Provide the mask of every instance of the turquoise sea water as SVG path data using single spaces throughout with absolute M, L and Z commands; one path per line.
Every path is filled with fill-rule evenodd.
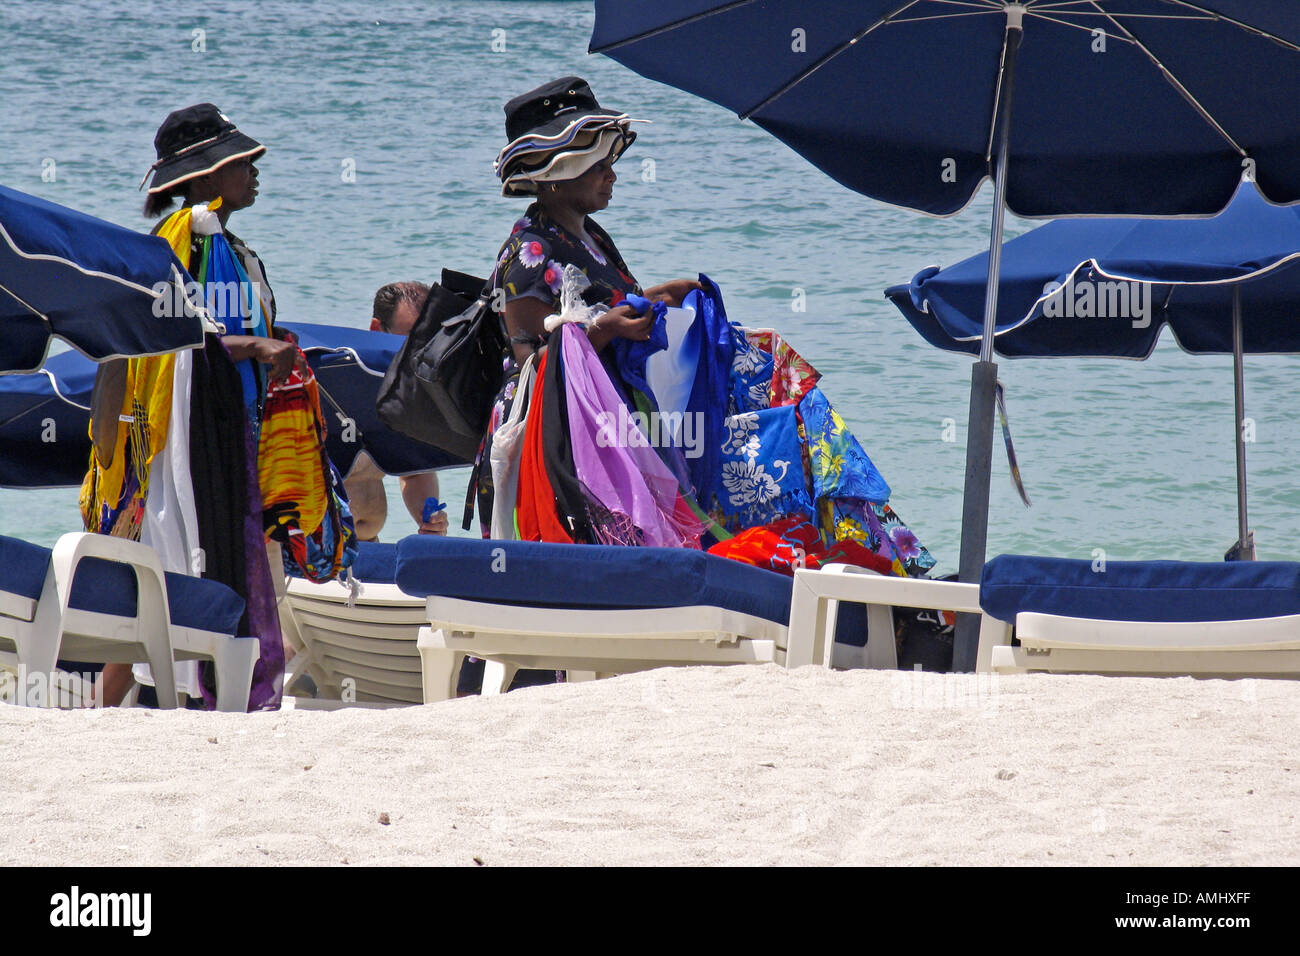
M 258 203 L 230 223 L 265 259 L 284 320 L 364 326 L 376 287 L 397 279 L 433 280 L 442 266 L 485 272 L 524 202 L 500 198 L 490 164 L 504 141 L 502 103 L 545 80 L 575 72 L 589 80 L 601 101 L 651 121 L 617 167 L 620 178 L 611 207 L 598 217 L 644 285 L 704 270 L 723 287 L 733 319 L 778 329 L 824 374 L 822 385 L 894 488 L 893 505 L 949 571 L 957 564 L 970 359 L 926 346 L 881 294 L 928 264 L 947 264 L 986 248 L 991 189 L 959 216 L 940 221 L 883 206 L 840 187 L 762 131 L 707 102 L 643 79 L 608 59 L 585 54 L 593 10 L 584 2 L 336 3 L 279 0 L 250 4 L 209 0 L 201 5 L 17 2 L 0 8 L 0 182 L 144 231 L 138 182 L 154 158 L 151 138 L 167 111 L 212 100 L 246 131 L 266 144 Z M 1236 536 L 1231 359 L 1187 356 L 1167 336 L 1150 360 L 1002 360 L 1019 460 L 1034 506 L 1026 510 L 1011 489 L 1004 455 L 996 450 L 988 551 L 1088 557 L 1099 547 L 1111 558 L 1217 559 Z M 1300 439 L 1296 358 L 1247 359 L 1247 413 L 1256 422 L 1256 441 L 1248 446 L 1252 518 L 1262 559 L 1300 555 L 1300 490 L 1295 479 Z M 0 491 L 0 530 L 46 544 L 79 525 L 74 490 Z M 385 541 L 409 531 L 393 480 Z M 460 501 L 466 478 L 464 470 L 443 473 L 444 499 Z M 956 441 L 944 441 L 945 418 L 956 422 Z M 1008 219 L 1008 237 L 1034 224 Z M 806 296 L 806 312 L 791 309 L 798 289 Z

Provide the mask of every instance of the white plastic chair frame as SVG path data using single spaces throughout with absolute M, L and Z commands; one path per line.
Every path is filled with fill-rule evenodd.
M 787 627 L 762 618 L 712 606 L 698 606 L 646 609 L 564 609 L 505 605 L 432 596 L 426 601 L 429 625 L 420 629 L 417 645 L 420 655 L 425 703 L 454 698 L 461 664 L 469 654 L 487 660 L 482 693 L 487 696 L 504 692 L 520 668 L 566 670 L 572 681 L 668 666 L 761 663 L 787 664 Z
M 233 638 L 228 635 L 171 624 L 164 576 L 158 556 L 151 547 L 126 539 L 91 533 L 68 533 L 56 542 L 41 594 L 34 603 L 0 591 L 0 653 L 6 640 L 13 645 L 15 662 L 21 674 L 38 675 L 38 698 L 43 706 L 57 705 L 55 667 L 59 657 L 102 663 L 149 663 L 154 675 L 160 709 L 174 709 L 178 703 L 172 664 L 175 659 L 209 658 L 216 662 L 219 710 L 245 712 L 253 673 L 259 650 L 256 638 Z M 100 558 L 129 566 L 137 580 L 137 609 L 134 618 L 73 608 L 68 603 L 77 566 L 86 557 Z M 24 689 L 19 687 L 19 703 L 26 703 Z
M 1209 676 L 1300 676 L 1300 615 L 1213 622 L 1141 622 L 1100 620 L 1024 612 L 1016 615 L 1016 634 L 1021 646 L 993 648 L 992 668 L 999 673 L 1042 671 Z
M 427 623 L 425 600 L 408 595 L 390 583 L 357 582 L 355 591 L 338 581 L 316 584 L 297 577 L 288 581 L 286 595 L 280 606 L 281 626 L 296 650 L 290 665 L 293 675 L 309 674 L 317 686 L 317 700 L 346 698 L 348 703 L 382 702 L 418 704 L 423 700 L 417 639 L 420 627 Z M 286 689 L 292 681 L 286 677 Z
M 882 575 L 869 569 L 836 563 L 820 569 L 797 569 L 791 605 L 787 667 L 817 663 L 830 667 L 833 660 L 833 640 L 840 601 L 848 601 L 867 605 L 868 639 L 863 661 L 868 668 L 891 669 L 898 667 L 892 607 L 905 607 L 981 614 L 981 622 L 976 671 L 990 671 L 994 647 L 1010 643 L 1011 625 L 985 614 L 979 605 L 979 584 Z

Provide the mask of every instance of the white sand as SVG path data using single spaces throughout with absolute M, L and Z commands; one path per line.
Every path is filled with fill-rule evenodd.
M 395 710 L 303 711 L 250 716 L 132 710 L 59 712 L 0 707 L 0 864 L 473 864 L 476 857 L 487 864 L 1300 864 L 1300 683 L 1049 676 L 967 677 L 804 668 L 792 673 L 770 666 L 663 670 L 599 682 L 527 689 L 501 697 Z

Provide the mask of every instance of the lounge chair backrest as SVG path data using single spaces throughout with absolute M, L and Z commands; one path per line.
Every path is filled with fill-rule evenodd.
M 1003 621 L 1013 622 L 1017 613 L 1030 612 L 1099 620 L 1147 622 L 1201 622 L 1256 619 L 1300 614 L 1300 562 L 1243 562 L 1111 561 L 1107 562 L 1004 554 L 986 563 L 981 579 L 980 604 L 985 612 Z
M 37 602 L 41 595 L 51 559 L 50 550 L 13 537 L 0 535 L 0 565 L 4 570 L 0 585 L 0 615 L 31 622 L 35 614 Z

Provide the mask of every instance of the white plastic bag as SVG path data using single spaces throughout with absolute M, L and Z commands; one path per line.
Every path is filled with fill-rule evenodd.
M 563 323 L 570 322 L 585 326 L 591 323 L 608 309 L 602 303 L 591 307 L 582 298 L 583 291 L 592 285 L 589 279 L 576 265 L 568 264 L 563 269 L 561 281 L 561 312 L 545 317 L 544 326 L 547 332 L 553 332 Z
M 517 497 L 517 483 L 525 430 L 527 408 L 531 399 L 531 387 L 534 376 L 535 354 L 527 357 L 521 369 L 509 417 L 497 429 L 492 437 L 489 454 L 489 461 L 494 491 L 490 535 L 494 539 L 512 540 L 516 539 L 514 515 Z

